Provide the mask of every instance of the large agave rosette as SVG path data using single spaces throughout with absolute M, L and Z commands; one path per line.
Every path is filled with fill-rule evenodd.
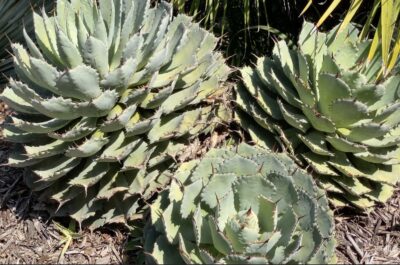
M 122 222 L 138 210 L 138 198 L 148 198 L 159 188 L 164 186 L 169 180 L 167 172 L 173 158 L 181 152 L 193 137 L 212 129 L 212 125 L 216 118 L 217 108 L 214 104 L 223 92 L 223 84 L 229 72 L 221 55 L 213 51 L 217 42 L 216 38 L 183 15 L 173 17 L 171 5 L 163 1 L 154 7 L 150 7 L 150 0 L 84 0 L 76 1 L 58 0 L 55 16 L 33 14 L 34 26 L 37 46 L 29 36 L 25 35 L 27 51 L 21 44 L 12 44 L 18 80 L 11 80 L 1 97 L 16 112 L 5 124 L 4 134 L 6 140 L 20 144 L 10 158 L 8 164 L 17 167 L 29 167 L 31 174 L 27 174 L 26 181 L 34 191 L 40 191 L 42 199 L 48 199 L 58 202 L 52 213 L 57 216 L 69 215 L 80 223 L 86 219 L 93 229 L 107 222 Z
M 244 129 L 249 130 L 252 140 L 269 148 L 280 148 L 286 151 L 300 164 L 314 172 L 320 184 L 332 194 L 331 201 L 342 206 L 348 201 L 361 208 L 372 206 L 376 202 L 384 202 L 392 195 L 394 188 L 400 177 L 400 104 L 399 97 L 400 75 L 396 72 L 384 78 L 381 75 L 381 56 L 379 52 L 372 58 L 367 58 L 371 40 L 358 40 L 358 30 L 351 25 L 338 34 L 336 28 L 327 33 L 315 31 L 313 24 L 305 23 L 301 32 L 297 49 L 291 51 L 283 41 L 277 42 L 272 58 L 260 58 L 255 68 L 246 67 L 241 70 L 243 81 L 237 88 L 238 117 Z

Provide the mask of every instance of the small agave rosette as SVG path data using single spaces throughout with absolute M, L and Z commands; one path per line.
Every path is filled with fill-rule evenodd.
M 49 17 L 45 13 L 33 15 L 36 43 L 25 33 L 26 48 L 20 44 L 13 44 L 14 62 L 18 80 L 12 79 L 0 97 L 16 112 L 6 122 L 4 132 L 5 140 L 20 144 L 9 158 L 8 165 L 18 167 L 30 167 L 32 174 L 26 175 L 26 181 L 33 190 L 40 192 L 42 200 L 58 202 L 51 213 L 56 216 L 70 216 L 80 223 L 84 221 L 93 228 L 108 222 L 125 222 L 139 207 L 137 200 L 149 198 L 169 181 L 168 171 L 173 163 L 173 158 L 183 152 L 187 144 L 200 134 L 212 130 L 218 107 L 214 104 L 224 92 L 223 83 L 230 71 L 220 53 L 214 52 L 218 39 L 192 22 L 190 17 L 182 15 L 173 17 L 171 4 L 162 1 L 152 8 L 149 0 L 84 0 L 78 1 L 58 0 L 55 14 Z
M 389 76 L 381 76 L 381 56 L 379 52 L 371 59 L 367 57 L 372 40 L 359 40 L 357 29 L 351 25 L 338 34 L 336 28 L 327 33 L 315 31 L 312 24 L 305 23 L 301 32 L 297 49 L 290 49 L 284 41 L 277 42 L 271 58 L 259 58 L 255 68 L 246 67 L 241 70 L 243 81 L 236 87 L 238 120 L 244 129 L 248 131 L 253 141 L 267 148 L 274 149 L 280 148 L 288 153 L 296 162 L 313 171 L 319 182 L 331 195 L 332 202 L 338 205 L 345 205 L 349 202 L 363 209 L 373 206 L 375 202 L 385 202 L 393 193 L 394 187 L 399 180 L 400 173 L 400 105 L 399 96 L 400 74 L 395 71 Z
M 162 192 L 151 208 L 150 222 L 145 230 L 145 250 L 149 263 L 170 264 L 188 263 L 207 264 L 219 263 L 236 264 L 259 263 L 263 264 L 276 263 L 313 263 L 322 264 L 334 261 L 333 219 L 324 192 L 316 187 L 310 176 L 300 169 L 285 154 L 274 154 L 262 149 L 243 144 L 236 148 L 214 149 L 208 152 L 203 159 L 183 164 L 175 175 L 169 189 Z

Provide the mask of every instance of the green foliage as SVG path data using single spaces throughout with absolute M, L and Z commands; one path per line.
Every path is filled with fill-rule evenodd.
M 84 220 L 93 229 L 109 222 L 122 223 L 139 209 L 138 198 L 150 198 L 156 190 L 164 186 L 169 180 L 168 170 L 174 157 L 181 153 L 190 139 L 210 130 L 217 118 L 215 114 L 218 107 L 214 105 L 225 89 L 223 84 L 230 70 L 219 53 L 213 51 L 218 41 L 215 37 L 192 22 L 189 17 L 182 15 L 173 18 L 170 4 L 163 2 L 150 9 L 150 0 L 103 0 L 98 3 L 90 0 L 58 0 L 55 16 L 34 14 L 34 23 L 37 46 L 26 34 L 25 38 L 28 51 L 20 44 L 12 44 L 15 67 L 19 80 L 12 79 L 0 97 L 17 112 L 6 121 L 4 132 L 5 140 L 21 144 L 7 161 L 10 166 L 31 168 L 31 174 L 27 174 L 26 181 L 33 190 L 40 192 L 42 200 L 53 200 L 58 203 L 51 212 L 55 216 L 70 216 L 81 224 Z
M 186 0 L 170 0 L 174 5 L 175 9 L 180 12 L 184 12 L 195 17 L 200 23 L 211 30 L 216 34 L 221 36 L 221 42 L 220 49 L 223 50 L 230 64 L 238 66 L 254 62 L 257 56 L 265 55 L 270 53 L 273 47 L 273 37 L 289 39 L 290 38 L 295 39 L 299 29 L 302 19 L 298 17 L 302 6 L 293 1 L 281 0 L 272 1 L 260 0 L 253 1 L 247 0 L 210 0 L 204 1 L 196 0 L 192 1 Z M 286 19 L 284 20 L 280 19 L 283 15 Z
M 201 264 L 279 264 L 283 263 L 298 264 L 324 264 L 334 261 L 334 254 L 333 221 L 324 192 L 315 186 L 310 176 L 302 170 L 285 154 L 275 154 L 262 149 L 244 144 L 232 148 L 214 149 L 208 152 L 203 159 L 183 164 L 174 176 L 169 189 L 162 192 L 151 208 L 151 220 L 145 231 L 144 251 L 148 254 L 148 264 Z
M 174 6 L 181 12 L 185 12 L 185 8 L 188 3 L 189 5 L 189 14 L 194 15 L 201 13 L 205 14 L 203 18 L 204 20 L 204 24 L 209 28 L 214 27 L 218 22 L 218 15 L 222 14 L 220 27 L 222 35 L 225 31 L 226 27 L 230 27 L 227 24 L 227 18 L 226 16 L 228 8 L 228 0 L 217 0 L 205 1 L 195 0 L 191 1 L 183 0 L 171 0 Z M 261 17 L 266 15 L 266 0 L 258 0 L 254 1 L 254 7 L 253 9 L 250 0 L 241 0 L 241 5 L 243 12 L 243 16 L 241 19 L 243 20 L 245 28 L 250 27 L 251 23 L 251 16 L 256 16 L 259 22 Z M 204 11 L 202 12 L 202 8 Z
M 392 71 L 400 57 L 400 35 L 397 29 L 400 25 L 400 1 L 396 0 L 374 0 L 372 8 L 368 14 L 366 22 L 364 23 L 362 32 L 360 38 L 366 38 L 369 34 L 373 25 L 373 21 L 376 16 L 379 20 L 377 28 L 374 34 L 374 39 L 370 49 L 368 59 L 372 60 L 380 44 L 382 56 L 382 67 L 383 75 L 388 75 Z M 363 4 L 373 1 L 359 0 L 353 0 L 343 20 L 339 29 L 339 32 L 347 27 L 356 15 Z M 338 0 L 333 0 L 316 25 L 318 27 L 322 25 L 325 21 L 340 4 L 346 1 Z M 313 3 L 313 0 L 309 0 L 302 13 L 305 13 Z
M 33 28 L 32 17 L 32 9 L 38 9 L 42 7 L 46 10 L 50 10 L 53 5 L 54 5 L 52 0 L 47 0 L 33 1 L 27 0 L 9 1 L 5 0 L 0 2 L 0 88 L 7 82 L 5 75 L 10 76 L 13 70 L 12 59 L 9 53 L 9 48 L 10 41 L 23 41 L 23 35 L 31 32 Z M 26 25 L 25 32 L 22 31 L 22 24 Z
M 377 81 L 381 68 L 381 53 L 377 53 L 371 61 L 366 60 L 372 40 L 358 40 L 359 32 L 351 25 L 337 34 L 338 27 L 326 34 L 314 30 L 314 25 L 305 22 L 299 40 L 299 50 L 290 50 L 283 41 L 277 42 L 272 58 L 260 58 L 255 69 L 246 67 L 241 70 L 243 82 L 237 86 L 238 117 L 244 128 L 248 130 L 253 140 L 270 148 L 276 147 L 276 142 L 299 163 L 312 168 L 322 186 L 336 195 L 332 197 L 333 202 L 337 203 L 344 198 L 362 208 L 372 206 L 374 201 L 384 202 L 392 195 L 394 185 L 399 181 L 400 128 L 399 73 L 395 73 L 386 79 Z M 275 144 L 270 138 L 276 139 Z

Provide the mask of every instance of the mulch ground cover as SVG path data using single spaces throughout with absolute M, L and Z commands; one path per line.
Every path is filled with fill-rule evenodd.
M 375 207 L 373 211 L 368 214 L 346 213 L 341 214 L 338 210 L 335 217 L 336 225 L 336 235 L 338 243 L 337 252 L 340 263 L 367 264 L 400 264 L 400 185 L 394 195 L 383 205 Z
M 63 241 L 64 236 L 54 223 L 51 221 L 45 212 L 40 210 L 44 206 L 37 202 L 35 197 L 23 183 L 22 178 L 22 170 L 14 169 L 3 165 L 0 170 L 0 263 L 17 264 L 21 263 L 30 264 L 60 263 L 77 264 L 97 264 L 122 263 L 124 258 L 123 252 L 127 234 L 111 228 L 106 228 L 101 231 L 89 232 L 91 231 L 82 231 L 77 239 L 73 240 L 63 256 L 61 255 L 64 245 Z M 0 145 L 0 163 L 4 163 L 10 150 L 10 145 L 3 142 Z

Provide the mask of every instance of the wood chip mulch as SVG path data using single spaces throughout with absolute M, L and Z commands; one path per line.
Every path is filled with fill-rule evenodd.
M 63 256 L 60 254 L 65 244 L 61 244 L 63 236 L 55 226 L 48 218 L 45 212 L 36 209 L 41 207 L 35 199 L 35 197 L 23 183 L 22 178 L 22 170 L 12 168 L 5 166 L 0 166 L 0 264 L 54 264 L 58 263 L 71 264 L 113 264 L 125 262 L 123 254 L 127 236 L 118 230 L 105 229 L 91 233 L 90 231 L 82 231 L 80 239 L 75 239 Z M 6 162 L 6 158 L 12 146 L 0 141 L 0 163 Z M 57 221 L 68 227 L 69 220 L 66 219 Z
M 393 196 L 384 205 L 378 206 L 371 212 L 363 215 L 343 214 L 338 213 L 335 218 L 336 224 L 336 235 L 338 243 L 337 252 L 339 263 L 366 264 L 400 264 L 400 184 L 397 190 Z
M 123 237 L 121 233 L 115 232 L 109 234 L 98 232 L 91 233 L 89 232 L 84 232 L 79 240 L 75 240 L 66 252 L 64 256 L 60 255 L 64 245 L 60 243 L 62 237 L 58 231 L 54 228 L 53 224 L 47 225 L 39 218 L 35 218 L 19 219 L 11 210 L 2 210 L 0 213 L 0 263 L 5 264 L 18 264 L 22 263 L 27 264 L 45 264 L 49 263 L 54 264 L 58 263 L 71 264 L 99 264 L 122 263 L 121 256 Z

